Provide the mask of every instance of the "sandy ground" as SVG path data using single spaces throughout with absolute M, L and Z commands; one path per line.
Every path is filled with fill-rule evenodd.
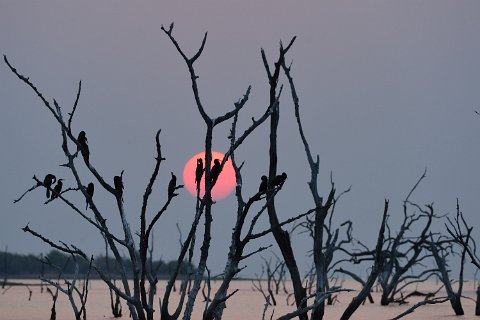
M 14 287 L 0 291 L 0 320 L 40 320 L 49 319 L 52 302 L 51 295 L 45 292 L 40 294 L 40 286 L 31 286 L 33 292 L 30 302 L 28 298 L 29 294 L 27 289 L 23 287 Z M 231 287 L 239 290 L 229 301 L 223 318 L 227 320 L 256 319 L 261 319 L 264 308 L 264 299 L 260 293 L 252 291 L 252 284 L 248 281 L 235 281 Z M 459 317 L 455 316 L 448 302 L 430 306 L 422 306 L 412 314 L 402 319 L 429 319 L 433 320 L 452 319 L 480 319 L 474 316 L 475 302 L 468 299 L 462 299 L 465 315 Z M 110 312 L 108 291 L 105 285 L 100 281 L 91 281 L 87 306 L 87 319 L 93 320 L 98 319 L 113 319 Z M 409 304 L 400 306 L 396 305 L 384 307 L 379 305 L 379 294 L 374 292 L 373 296 L 376 304 L 367 303 L 359 308 L 351 319 L 365 320 L 370 319 L 389 319 L 403 312 L 420 299 L 411 298 Z M 337 302 L 332 306 L 327 306 L 325 319 L 338 319 L 356 292 L 350 293 L 339 293 Z M 270 319 L 270 315 L 274 312 L 273 320 L 286 313 L 293 311 L 293 307 L 286 305 L 286 295 L 282 294 L 276 297 L 279 306 L 268 308 L 266 319 Z M 60 294 L 57 304 L 57 320 L 74 319 L 70 304 L 65 295 Z M 196 311 L 192 319 L 200 319 L 204 306 L 203 298 L 200 292 L 196 305 Z M 466 283 L 464 289 L 464 295 L 475 299 L 475 291 L 472 283 Z M 345 282 L 344 287 L 358 289 L 354 283 Z M 129 319 L 125 303 L 123 303 L 124 319 Z M 159 282 L 159 293 L 163 295 L 164 282 Z M 219 282 L 212 283 L 212 293 L 218 287 Z M 436 283 L 429 283 L 427 289 L 433 288 Z M 174 300 L 178 301 L 178 294 L 173 294 Z M 28 280 L 29 283 L 39 283 L 38 281 Z M 175 303 L 171 302 L 172 311 Z

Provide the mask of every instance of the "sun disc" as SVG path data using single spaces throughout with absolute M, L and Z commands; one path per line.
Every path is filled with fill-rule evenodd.
M 212 190 L 212 199 L 215 201 L 224 199 L 231 194 L 236 185 L 235 172 L 229 159 L 225 164 Z M 201 158 L 205 164 L 205 152 L 200 152 L 189 159 L 185 165 L 183 172 L 183 180 L 186 188 L 195 198 L 197 194 L 195 179 L 195 173 L 198 158 Z M 212 166 L 215 159 L 222 161 L 224 155 L 219 152 L 212 151 Z M 203 173 L 200 185 L 200 197 L 203 197 L 205 184 L 204 180 L 205 174 Z

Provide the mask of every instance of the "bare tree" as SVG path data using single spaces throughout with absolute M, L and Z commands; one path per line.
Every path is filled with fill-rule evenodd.
M 110 306 L 112 314 L 114 318 L 118 318 L 122 316 L 122 308 L 120 300 L 120 296 L 110 287 L 109 288 L 110 302 Z M 111 272 L 109 256 L 108 240 L 106 238 L 104 234 L 101 235 L 103 236 L 105 243 L 105 257 L 106 273 L 109 278 L 113 283 L 115 286 L 116 284 L 116 279 L 111 277 Z
M 383 247 L 385 240 L 385 231 L 387 220 L 388 212 L 388 208 L 389 202 L 385 199 L 382 221 L 377 238 L 377 242 L 374 253 L 374 260 L 369 277 L 358 294 L 350 303 L 343 313 L 340 319 L 342 320 L 346 320 L 350 318 L 360 305 L 360 304 L 364 302 L 367 296 L 370 296 L 370 292 L 383 267 L 385 260 L 383 249 Z
M 235 134 L 238 115 L 249 98 L 250 86 L 242 98 L 233 104 L 233 109 L 215 118 L 207 114 L 201 101 L 194 64 L 202 53 L 207 39 L 207 33 L 203 38 L 199 50 L 189 59 L 174 37 L 172 23 L 167 30 L 162 26 L 163 31 L 186 63 L 191 80 L 194 99 L 198 110 L 206 126 L 205 145 L 205 195 L 200 197 L 198 193 L 194 220 L 186 238 L 182 243 L 176 265 L 169 278 L 160 307 L 162 319 L 178 319 L 183 309 L 183 319 L 190 319 L 198 292 L 204 279 L 210 247 L 213 203 L 211 192 L 216 180 L 227 160 L 231 159 L 235 167 L 237 182 L 237 219 L 221 287 L 209 303 L 207 298 L 204 319 L 220 319 L 227 299 L 235 292 L 227 293 L 231 281 L 243 268 L 239 264 L 247 258 L 267 248 L 263 246 L 245 255 L 244 250 L 248 243 L 270 233 L 274 234 L 284 255 L 286 264 L 296 282 L 294 288 L 298 307 L 306 303 L 305 297 L 288 236 L 284 234 L 282 227 L 313 212 L 309 211 L 280 222 L 275 214 L 274 199 L 283 184 L 270 185 L 267 190 L 256 193 L 245 202 L 241 193 L 241 166 L 235 165 L 234 152 L 252 132 L 274 114 L 277 115 L 271 126 L 278 124 L 278 98 L 276 87 L 282 62 L 294 39 L 290 43 L 287 48 L 280 47 L 280 56 L 274 74 L 270 74 L 264 53 L 262 52 L 271 87 L 271 100 L 264 113 L 239 135 Z M 4 61 L 16 76 L 34 91 L 59 126 L 62 140 L 62 150 L 67 162 L 60 166 L 66 167 L 73 178 L 73 184 L 69 186 L 68 179 L 60 179 L 49 173 L 43 180 L 34 176 L 34 185 L 23 193 L 15 202 L 19 202 L 29 193 L 44 188 L 53 195 L 44 204 L 61 201 L 104 237 L 108 251 L 112 252 L 116 267 L 120 272 L 121 288 L 107 272 L 98 267 L 93 259 L 90 264 L 113 293 L 111 300 L 113 313 L 119 315 L 118 300 L 113 304 L 113 295 L 126 301 L 131 317 L 135 320 L 153 320 L 154 310 L 154 298 L 158 280 L 152 267 L 148 265 L 148 255 L 154 249 L 149 244 L 154 226 L 165 213 L 182 186 L 176 184 L 173 173 L 169 185 L 166 200 L 161 208 L 148 221 L 147 216 L 149 200 L 158 177 L 161 164 L 165 159 L 162 155 L 159 130 L 155 136 L 156 152 L 155 165 L 143 196 L 141 209 L 138 218 L 140 226 L 137 245 L 124 208 L 123 189 L 123 171 L 112 179 L 105 178 L 95 166 L 95 155 L 90 154 L 86 131 L 75 134 L 72 127 L 82 88 L 80 81 L 72 111 L 64 118 L 62 107 L 54 99 L 51 103 L 29 79 L 17 71 L 4 55 Z M 180 268 L 186 260 L 190 266 L 194 252 L 197 227 L 204 216 L 203 238 L 201 242 L 200 255 L 197 268 L 183 280 L 180 291 L 181 297 L 173 313 L 169 312 L 169 298 L 180 273 Z M 119 236 L 111 232 L 103 213 L 96 205 L 93 190 L 101 187 L 112 196 L 117 208 L 124 235 Z M 233 119 L 230 143 L 219 168 L 212 166 L 212 140 L 214 127 Z M 54 241 L 26 225 L 23 230 L 56 249 L 80 259 L 89 260 L 88 255 L 78 246 Z M 271 140 L 270 181 L 276 177 L 276 138 Z M 264 211 L 268 212 L 271 224 L 270 228 L 262 231 L 255 231 L 255 225 Z M 69 200 L 69 194 L 74 192 L 82 194 L 87 204 L 88 214 L 82 210 L 83 206 Z M 253 204 L 263 199 L 267 200 L 245 228 L 247 216 Z M 85 166 L 95 179 L 94 183 L 86 184 L 79 173 L 79 166 Z M 127 258 L 120 255 L 121 250 L 126 250 Z M 240 236 L 246 227 L 245 237 Z M 75 314 L 79 311 L 72 304 Z M 67 290 L 57 286 L 60 291 Z M 65 180 L 65 187 L 61 184 Z
M 55 295 L 50 289 L 49 293 L 52 295 L 53 303 L 51 310 L 51 319 L 56 319 L 56 310 L 55 308 L 59 290 L 66 295 L 71 305 L 76 320 L 87 320 L 86 311 L 86 306 L 88 295 L 88 286 L 93 259 L 93 256 L 91 257 L 88 269 L 85 275 L 81 291 L 79 288 L 77 282 L 79 279 L 79 264 L 75 254 L 71 254 L 71 257 L 74 263 L 74 272 L 72 280 L 69 280 L 65 277 L 63 277 L 64 270 L 69 261 L 68 258 L 63 268 L 52 264 L 46 257 L 44 262 L 49 265 L 55 268 L 59 271 L 58 281 L 56 282 L 46 278 L 42 278 L 41 280 L 47 283 L 56 289 Z M 62 278 L 66 287 L 62 286 L 59 280 Z M 67 245 L 64 246 L 69 249 Z
M 477 271 L 480 270 L 480 260 L 477 255 L 476 250 L 476 244 L 475 240 L 472 236 L 473 227 L 468 224 L 462 212 L 461 212 L 458 199 L 457 198 L 456 213 L 456 217 L 452 220 L 448 218 L 448 223 L 445 224 L 448 232 L 454 242 L 462 248 L 461 259 L 461 267 L 459 283 L 459 288 L 457 292 L 458 299 L 454 293 L 448 295 L 454 309 L 460 311 L 457 305 L 456 298 L 460 302 L 461 292 L 461 287 L 463 284 L 463 264 L 467 254 L 468 255 L 472 264 L 477 268 Z M 480 316 L 480 284 L 478 284 L 476 295 L 476 302 L 475 315 Z M 461 303 L 459 302 L 461 309 Z
M 8 262 L 8 256 L 7 258 L 8 250 L 8 245 L 6 245 L 4 250 L 3 259 L 4 269 L 4 275 L 2 283 L 2 289 L 4 289 L 7 283 Z
M 281 189 L 282 185 L 273 188 L 271 198 L 265 197 L 265 192 L 260 190 L 245 202 L 242 191 L 243 181 L 241 173 L 241 169 L 243 165 L 238 166 L 235 157 L 234 149 L 236 138 L 236 126 L 238 117 L 235 115 L 230 134 L 231 143 L 230 154 L 237 181 L 235 194 L 237 199 L 237 221 L 233 229 L 231 242 L 227 262 L 224 270 L 222 282 L 211 303 L 205 308 L 204 319 L 221 319 L 226 300 L 230 298 L 236 291 L 227 295 L 227 291 L 231 282 L 238 273 L 244 268 L 239 266 L 241 262 L 255 254 L 264 251 L 271 246 L 261 247 L 247 254 L 244 253 L 246 246 L 252 241 L 274 232 L 274 228 L 270 228 L 256 233 L 254 229 L 259 219 L 268 207 L 270 203 Z M 263 199 L 267 199 L 266 203 L 262 205 L 261 209 L 252 217 L 247 228 L 246 219 L 254 203 Z M 291 223 L 310 214 L 314 210 L 312 209 L 279 223 L 278 228 Z M 246 230 L 245 234 L 242 238 L 242 231 Z
M 77 107 L 81 91 L 81 82 L 79 83 L 76 100 L 68 119 L 64 118 L 62 109 L 55 99 L 52 105 L 29 79 L 18 72 L 4 55 L 4 61 L 16 76 L 34 91 L 59 125 L 62 139 L 62 149 L 67 161 L 63 166 L 67 168 L 73 176 L 75 185 L 56 193 L 57 197 L 47 200 L 47 204 L 58 199 L 68 206 L 107 239 L 108 245 L 114 256 L 117 266 L 120 271 L 122 289 L 115 284 L 108 276 L 93 263 L 92 266 L 106 284 L 117 294 L 127 302 L 133 320 L 153 319 L 153 293 L 147 301 L 146 292 L 154 293 L 152 289 L 155 284 L 155 279 L 150 279 L 149 286 L 151 290 L 147 290 L 145 283 L 146 273 L 145 269 L 146 249 L 151 230 L 160 217 L 166 210 L 177 193 L 169 193 L 167 200 L 163 207 L 154 217 L 146 229 L 145 213 L 151 188 L 157 177 L 158 169 L 163 158 L 161 154 L 159 139 L 160 130 L 156 136 L 157 151 L 156 166 L 144 197 L 140 219 L 142 227 L 140 237 L 141 241 L 140 250 L 136 248 L 130 225 L 126 217 L 123 204 L 123 189 L 122 174 L 114 178 L 115 186 L 110 185 L 94 166 L 94 158 L 85 151 L 85 136 L 83 140 L 77 139 L 72 129 L 72 120 Z M 83 180 L 80 176 L 77 168 L 80 164 L 76 161 L 80 150 L 86 167 L 93 175 L 99 185 L 112 195 L 115 200 L 123 229 L 123 239 L 111 233 L 103 214 L 95 204 L 94 198 L 88 193 Z M 59 245 L 27 226 L 23 230 L 29 233 L 53 247 L 63 252 L 81 257 L 86 260 L 90 260 L 83 250 L 73 245 L 69 246 L 65 244 Z M 94 215 L 93 219 L 81 210 L 81 206 L 74 203 L 67 198 L 68 192 L 81 192 Z M 54 191 L 51 186 L 34 176 L 35 184 L 24 193 L 16 202 L 20 201 L 27 193 L 43 187 L 50 191 Z M 132 271 L 133 285 L 128 282 L 128 277 L 123 258 L 120 253 L 120 247 L 126 249 L 128 253 L 128 262 Z M 179 185 L 173 189 L 177 189 L 183 187 Z M 75 151 L 72 151 L 72 143 Z
M 276 257 L 276 261 L 273 264 L 271 256 L 268 260 L 266 258 L 262 257 L 263 262 L 261 268 L 261 275 L 256 274 L 256 279 L 252 280 L 252 284 L 255 290 L 259 291 L 263 295 L 266 302 L 270 305 L 277 306 L 275 295 L 279 295 L 280 285 L 285 279 L 285 262 L 281 260 Z M 263 284 L 266 280 L 267 286 L 266 291 L 263 287 L 262 282 Z
M 465 249 L 462 250 L 460 261 L 459 281 L 457 291 L 455 292 L 452 286 L 452 282 L 447 267 L 447 256 L 453 254 L 451 246 L 451 241 L 448 239 L 444 239 L 441 237 L 434 238 L 432 235 L 430 238 L 431 241 L 426 244 L 432 253 L 439 270 L 439 277 L 445 288 L 449 300 L 456 315 L 464 315 L 464 311 L 462 306 L 461 299 L 463 288 L 463 277 L 465 258 Z
M 282 89 L 277 88 L 281 69 L 285 59 L 285 56 L 295 41 L 296 37 L 293 37 L 285 48 L 280 42 L 279 56 L 273 67 L 273 73 L 270 67 L 263 49 L 261 50 L 262 58 L 267 75 L 270 87 L 269 92 L 269 104 L 272 111 L 270 118 L 269 163 L 269 169 L 268 180 L 271 184 L 277 177 L 277 134 L 280 112 L 279 103 L 279 99 Z M 305 308 L 306 304 L 306 291 L 302 284 L 302 280 L 300 275 L 291 244 L 289 233 L 281 228 L 274 201 L 272 188 L 268 188 L 266 197 L 268 205 L 267 210 L 273 235 L 288 269 L 292 283 L 295 300 L 297 308 Z M 306 320 L 307 316 L 304 314 L 298 314 L 299 319 Z M 283 174 L 284 180 L 287 174 Z
M 264 114 L 249 127 L 237 138 L 235 134 L 236 128 L 236 120 L 238 116 L 248 99 L 250 91 L 250 86 L 243 97 L 234 104 L 234 109 L 218 117 L 212 117 L 207 114 L 201 101 L 197 81 L 198 77 L 195 72 L 194 63 L 202 54 L 207 38 L 206 33 L 198 51 L 189 59 L 173 36 L 173 23 L 168 29 L 161 27 L 186 63 L 191 78 L 194 97 L 198 110 L 206 126 L 207 131 L 205 139 L 205 193 L 202 199 L 198 199 L 196 217 L 188 236 L 183 245 L 178 262 L 183 260 L 188 248 L 191 244 L 201 215 L 205 215 L 204 233 L 198 266 L 193 277 L 193 284 L 187 299 L 183 319 L 190 319 L 194 303 L 204 277 L 210 246 L 212 218 L 212 204 L 211 191 L 216 180 L 212 178 L 212 139 L 214 127 L 228 120 L 234 118 L 230 137 L 231 145 L 221 162 L 220 173 L 230 156 L 234 163 L 234 152 L 253 131 L 273 114 L 275 102 L 271 102 Z M 225 294 L 230 282 L 240 270 L 238 263 L 250 255 L 243 256 L 243 249 L 250 240 L 256 239 L 270 232 L 276 232 L 272 229 L 258 234 L 253 234 L 253 228 L 258 218 L 252 223 L 246 238 L 240 240 L 240 234 L 245 221 L 245 217 L 253 203 L 259 199 L 258 195 L 249 199 L 246 204 L 239 195 L 238 183 L 241 179 L 239 167 L 236 169 L 238 209 L 237 221 L 232 236 L 232 244 L 230 248 L 227 266 L 221 287 L 204 313 L 204 318 L 209 319 L 221 316 L 225 301 L 232 295 Z M 173 315 L 169 315 L 167 303 L 174 277 L 171 277 L 164 298 L 162 314 L 167 319 L 179 317 L 180 303 Z
M 437 272 L 437 268 L 428 269 L 424 270 L 417 274 L 411 273 L 413 267 L 417 266 L 421 266 L 422 262 L 428 260 L 432 255 L 425 250 L 425 245 L 429 240 L 431 223 L 433 219 L 437 218 L 431 204 L 422 207 L 411 201 L 410 198 L 420 183 L 426 176 L 426 170 L 410 191 L 403 202 L 403 220 L 395 236 L 392 235 L 392 231 L 387 221 L 386 227 L 387 233 L 384 251 L 384 263 L 378 279 L 382 289 L 381 305 L 387 305 L 392 302 L 403 303 L 405 299 L 397 297 L 407 286 L 425 281 Z M 367 251 L 356 255 L 357 261 L 362 261 L 361 255 L 372 254 Z M 419 228 L 419 233 L 415 234 L 415 228 Z M 411 212 L 410 213 L 410 209 L 415 209 Z
M 174 28 L 173 22 L 168 28 L 160 28 L 186 64 L 196 108 L 206 128 L 205 140 L 204 195 L 200 196 L 198 184 L 194 218 L 184 240 L 180 234 L 180 248 L 167 282 L 163 296 L 159 299 L 161 320 L 191 319 L 200 289 L 204 297 L 203 320 L 221 319 L 227 302 L 238 290 L 230 290 L 231 283 L 244 268 L 248 258 L 271 247 L 254 245 L 256 240 L 272 233 L 281 255 L 272 266 L 271 260 L 264 260 L 268 289 L 259 288 L 267 301 L 263 316 L 265 317 L 268 305 L 276 303 L 275 297 L 288 274 L 292 282 L 295 309 L 278 319 L 322 320 L 324 316 L 325 301 L 337 293 L 350 290 L 329 282 L 335 270 L 356 278 L 352 273 L 339 267 L 341 263 L 370 261 L 372 265 L 367 281 L 356 279 L 362 283 L 362 289 L 345 310 L 341 319 L 349 319 L 369 295 L 376 278 L 383 289 L 381 305 L 403 300 L 396 297 L 408 285 L 424 281 L 437 272 L 439 268 L 423 270 L 420 274 L 406 274 L 430 258 L 435 258 L 441 270 L 442 248 L 432 245 L 431 223 L 435 216 L 432 205 L 420 206 L 410 200 L 410 196 L 424 177 L 425 172 L 409 193 L 403 203 L 403 221 L 395 237 L 388 223 L 388 201 L 385 200 L 383 216 L 378 234 L 376 247 L 371 250 L 364 246 L 363 252 L 353 252 L 346 247 L 353 243 L 352 222 L 348 220 L 336 227 L 332 223 L 336 204 L 350 188 L 337 195 L 332 177 L 330 177 L 330 190 L 324 199 L 318 192 L 319 156 L 313 156 L 302 128 L 299 100 L 291 73 L 291 65 L 286 67 L 285 58 L 295 40 L 294 36 L 285 47 L 280 43 L 278 55 L 273 65 L 269 65 L 263 48 L 261 54 L 269 85 L 269 101 L 262 113 L 237 135 L 237 121 L 250 96 L 250 86 L 226 113 L 216 116 L 208 114 L 201 99 L 198 76 L 195 67 L 206 45 L 206 32 L 198 49 L 191 57 L 184 51 L 173 34 Z M 55 306 L 58 291 L 67 294 L 77 319 L 86 318 L 86 306 L 90 268 L 109 286 L 112 314 L 118 318 L 122 313 L 120 299 L 126 301 L 132 320 L 150 320 L 154 318 L 158 267 L 153 264 L 153 234 L 155 226 L 168 211 L 183 185 L 178 185 L 174 174 L 169 182 L 163 205 L 155 210 L 148 207 L 163 161 L 159 129 L 155 136 L 155 163 L 141 200 L 141 208 L 137 215 L 138 232 L 133 232 L 125 211 L 123 193 L 125 186 L 123 179 L 124 171 L 112 178 L 106 178 L 95 166 L 96 155 L 90 154 L 85 131 L 73 130 L 73 118 L 77 109 L 82 87 L 80 82 L 72 110 L 65 118 L 63 109 L 54 99 L 51 103 L 28 78 L 17 71 L 4 55 L 4 60 L 14 75 L 34 91 L 59 126 L 65 163 L 60 165 L 67 169 L 71 179 L 62 179 L 48 173 L 44 179 L 33 177 L 34 184 L 14 202 L 18 202 L 30 192 L 41 190 L 53 195 L 44 202 L 49 206 L 61 201 L 102 236 L 105 242 L 106 271 L 102 269 L 78 246 L 61 241 L 55 241 L 26 225 L 23 230 L 54 248 L 70 255 L 76 264 L 74 281 L 65 280 L 66 288 L 58 282 L 44 279 L 58 290 L 56 294 L 51 291 Z M 278 147 L 277 143 L 282 87 L 279 82 L 282 69 L 288 80 L 294 105 L 294 113 L 310 172 L 308 184 L 313 200 L 314 208 L 280 221 L 274 199 L 280 195 L 287 176 L 285 172 L 278 174 L 277 161 Z M 219 290 L 212 292 L 210 271 L 207 266 L 212 236 L 214 202 L 212 192 L 218 177 L 229 159 L 235 171 L 236 218 L 223 273 L 213 279 L 220 281 Z M 262 177 L 262 184 L 257 193 L 246 195 L 243 189 L 242 164 L 237 163 L 236 152 L 249 135 L 270 119 L 268 176 Z M 304 227 L 312 238 L 312 268 L 305 281 L 301 278 L 292 244 L 290 232 L 284 226 L 294 222 Z M 94 187 L 104 189 L 115 203 L 122 228 L 120 236 L 111 232 L 104 213 L 97 206 L 93 195 Z M 213 131 L 220 125 L 231 122 L 229 145 L 221 162 L 212 159 Z M 451 223 L 453 230 L 449 230 L 459 244 L 464 245 L 463 256 L 476 256 L 470 245 L 470 229 L 460 230 L 459 215 L 455 224 Z M 88 261 L 90 266 L 83 290 L 77 289 L 78 259 Z M 195 268 L 191 267 L 196 248 L 196 234 L 201 234 L 198 262 Z M 171 296 L 177 281 L 181 282 L 178 303 L 171 305 Z M 85 168 L 95 177 L 94 183 L 86 184 L 79 167 Z M 110 272 L 109 251 L 113 256 L 113 263 L 119 274 L 120 286 Z M 84 201 L 80 204 L 69 199 L 72 193 L 83 195 L 88 207 L 83 211 Z M 269 226 L 263 230 L 256 230 L 258 220 L 268 216 Z M 413 224 L 422 224 L 420 234 L 414 234 Z M 76 294 L 80 304 L 72 297 Z M 119 252 L 127 252 L 126 258 Z
M 340 194 L 336 200 L 335 193 L 336 192 L 332 178 L 330 191 L 325 202 L 318 192 L 319 155 L 314 159 L 304 132 L 300 115 L 300 104 L 293 78 L 291 75 L 291 64 L 288 68 L 283 58 L 281 64 L 290 86 L 292 98 L 294 105 L 294 112 L 301 140 L 305 150 L 310 171 L 310 180 L 308 184 L 315 206 L 314 218 L 307 222 L 313 242 L 314 279 L 316 280 L 315 293 L 316 293 L 314 307 L 312 310 L 311 320 L 319 320 L 323 319 L 325 306 L 324 301 L 324 297 L 329 297 L 330 295 L 325 296 L 325 292 L 330 291 L 328 280 L 329 276 L 329 271 L 333 271 L 333 269 L 338 262 L 333 263 L 334 255 L 336 251 L 344 251 L 343 246 L 351 242 L 351 229 L 352 225 L 350 221 L 345 222 L 342 226 L 347 226 L 345 239 L 339 239 L 339 229 L 332 229 L 332 221 L 333 211 L 336 201 L 342 195 L 351 189 L 348 189 Z M 330 220 L 326 219 L 330 212 Z

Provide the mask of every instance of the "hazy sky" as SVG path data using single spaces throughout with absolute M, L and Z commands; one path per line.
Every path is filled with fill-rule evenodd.
M 268 99 L 267 82 L 259 48 L 264 48 L 271 62 L 277 55 L 279 39 L 287 42 L 295 34 L 298 38 L 288 55 L 301 101 L 303 124 L 313 152 L 321 157 L 319 184 L 324 195 L 328 190 L 331 171 L 339 191 L 352 185 L 352 190 L 338 205 L 335 219 L 338 223 L 350 218 L 354 223 L 354 236 L 372 244 L 380 222 L 384 198 L 390 198 L 392 227 L 401 215 L 401 201 L 424 170 L 428 167 L 427 178 L 413 198 L 420 204 L 434 202 L 437 213 L 454 213 L 457 196 L 468 219 L 473 225 L 479 226 L 480 156 L 480 118 L 473 111 L 480 108 L 480 1 L 154 1 L 137 4 L 124 1 L 1 1 L 0 5 L 0 49 L 20 71 L 31 79 L 50 101 L 57 99 L 66 114 L 74 103 L 78 81 L 83 80 L 83 89 L 73 126 L 75 132 L 86 130 L 89 141 L 92 162 L 107 179 L 125 170 L 125 206 L 133 229 L 137 230 L 142 195 L 154 165 L 154 134 L 161 127 L 162 149 L 167 160 L 162 164 L 160 181 L 152 197 L 150 214 L 166 201 L 166 190 L 171 170 L 180 178 L 185 161 L 203 149 L 205 128 L 194 103 L 186 65 L 159 27 L 175 22 L 174 36 L 188 53 L 196 50 L 205 31 L 209 32 L 205 51 L 196 64 L 201 96 L 209 115 L 218 116 L 231 108 L 251 84 L 252 94 L 241 116 L 241 129 L 264 112 Z M 1 148 L 0 247 L 8 246 L 10 252 L 33 253 L 47 252 L 50 248 L 19 229 L 27 224 L 54 240 L 67 240 L 94 254 L 102 253 L 103 245 L 95 231 L 59 201 L 44 206 L 44 190 L 29 195 L 18 205 L 12 201 L 33 183 L 32 176 L 42 177 L 50 172 L 65 179 L 66 186 L 72 186 L 73 178 L 60 164 L 64 163 L 58 126 L 34 93 L 13 75 L 2 61 L 0 65 L 0 144 Z M 288 172 L 288 179 L 277 201 L 279 215 L 285 218 L 314 207 L 307 185 L 309 170 L 294 119 L 289 90 L 284 90 L 281 101 L 281 118 L 279 128 L 279 170 Z M 177 221 L 185 236 L 194 214 L 194 200 L 185 189 L 158 224 L 155 235 L 157 258 L 174 259 L 178 250 Z M 268 126 L 263 126 L 245 142 L 237 154 L 237 159 L 244 162 L 244 191 L 246 195 L 257 190 L 260 176 L 268 171 Z M 215 204 L 210 268 L 218 272 L 223 268 L 235 215 L 235 200 L 231 197 Z M 99 191 L 94 195 L 113 229 L 121 232 L 112 196 Z M 304 256 L 313 244 L 303 235 L 295 235 L 293 244 L 302 270 L 310 263 Z M 226 151 L 229 123 L 215 130 L 214 150 Z M 258 257 L 245 262 L 252 266 L 245 274 L 257 272 Z M 275 242 L 269 237 L 246 250 L 254 250 L 261 244 Z

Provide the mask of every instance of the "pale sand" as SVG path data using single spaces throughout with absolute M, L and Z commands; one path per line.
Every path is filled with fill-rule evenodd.
M 4 290 L 0 291 L 0 320 L 41 320 L 49 319 L 52 302 L 50 295 L 45 292 L 40 294 L 40 287 L 31 287 L 33 292 L 32 299 L 28 302 L 28 289 L 20 287 L 13 287 L 4 293 Z M 239 290 L 228 302 L 223 319 L 230 320 L 261 319 L 264 306 L 263 296 L 258 292 L 252 292 L 250 281 L 236 281 L 231 285 L 231 290 L 238 288 Z M 468 299 L 462 299 L 465 315 L 460 317 L 454 315 L 449 302 L 430 306 L 423 306 L 417 309 L 414 313 L 402 319 L 480 319 L 474 316 L 475 302 Z M 98 319 L 113 319 L 110 312 L 108 291 L 103 281 L 91 281 L 87 306 L 87 319 L 93 320 Z M 372 319 L 389 319 L 401 313 L 421 299 L 411 298 L 410 303 L 402 306 L 394 305 L 383 307 L 379 305 L 379 294 L 374 292 L 375 305 L 367 303 L 359 308 L 351 319 L 363 320 Z M 339 293 L 337 303 L 333 306 L 327 306 L 325 320 L 338 319 L 355 293 Z M 59 298 L 57 302 L 57 320 L 74 319 L 69 302 L 64 294 L 59 293 Z M 279 306 L 268 308 L 266 320 L 270 318 L 271 312 L 275 309 L 274 319 L 293 310 L 293 307 L 286 306 L 286 295 L 278 295 L 277 300 Z M 192 319 L 200 319 L 204 308 L 203 297 L 200 293 L 196 303 L 195 313 Z M 466 283 L 464 289 L 464 295 L 475 299 L 475 292 L 472 283 Z M 129 319 L 126 305 L 122 302 L 124 316 L 120 319 Z M 346 282 L 343 287 L 357 288 L 356 283 Z M 165 282 L 161 280 L 158 287 L 162 295 Z M 212 293 L 219 286 L 220 282 L 212 282 Z M 170 312 L 173 312 L 174 305 L 173 300 L 170 304 Z M 178 301 L 178 293 L 173 294 L 174 301 Z M 432 288 L 435 284 L 431 282 L 428 286 Z M 38 283 L 38 281 L 29 280 L 30 283 Z

